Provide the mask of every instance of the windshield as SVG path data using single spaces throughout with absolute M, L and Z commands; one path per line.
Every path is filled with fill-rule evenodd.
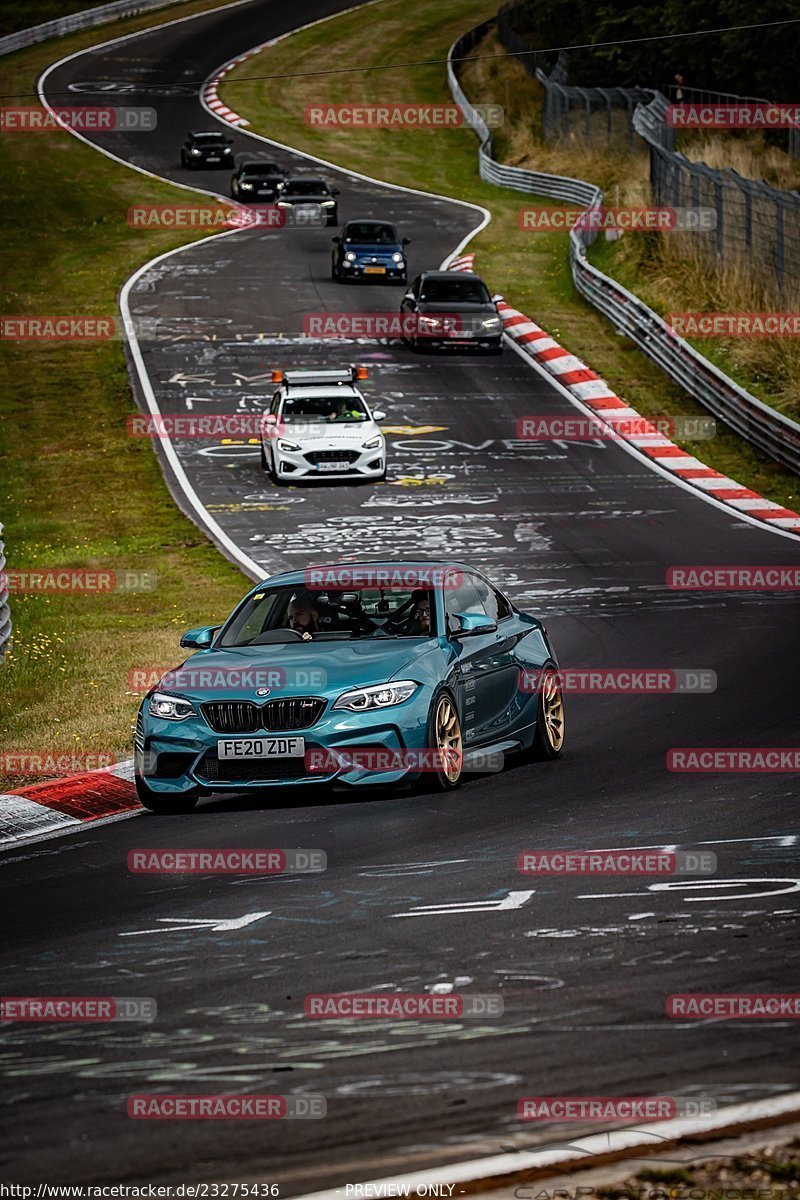
M 283 189 L 283 195 L 320 195 L 324 196 L 328 194 L 327 184 L 322 181 L 312 180 L 298 180 L 288 182 Z
M 220 133 L 199 133 L 192 135 L 192 141 L 205 143 L 224 144 L 226 140 L 225 136 Z
M 491 298 L 485 284 L 479 279 L 459 278 L 461 279 L 429 279 L 423 282 L 420 292 L 419 299 L 423 301 L 448 303 L 459 302 L 490 304 Z
M 333 423 L 343 423 L 369 420 L 368 414 L 361 398 L 353 394 L 333 393 L 329 395 L 306 397 L 288 397 L 284 400 L 281 416 L 286 423 L 294 423 L 306 421 Z
M 299 644 L 303 641 L 321 641 L 435 636 L 435 608 L 433 591 L 424 589 L 382 589 L 375 587 L 362 589 L 313 591 L 298 586 L 259 590 L 250 596 L 233 616 L 216 647 L 238 647 L 282 642 Z
M 386 245 L 395 245 L 399 243 L 397 232 L 391 225 L 362 222 L 350 223 L 346 228 L 344 239 L 345 243 Z
M 255 175 L 261 176 L 278 175 L 282 173 L 280 168 L 277 164 L 269 162 L 262 161 L 243 164 L 240 168 L 240 174 Z

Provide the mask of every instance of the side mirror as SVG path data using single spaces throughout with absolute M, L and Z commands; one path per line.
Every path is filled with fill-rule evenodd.
M 180 646 L 184 648 L 204 649 L 210 646 L 215 634 L 220 627 L 199 627 L 188 631 L 180 638 Z
M 460 628 L 451 635 L 454 639 L 482 634 L 488 634 L 497 631 L 497 624 L 489 619 L 484 613 L 470 612 L 453 614 L 460 622 Z
M 495 304 L 499 303 L 504 302 L 504 295 L 496 294 L 492 296 L 492 300 Z
M 338 234 L 337 236 L 332 237 L 331 241 L 336 244 L 340 244 L 341 242 L 341 238 Z
M 411 244 L 411 239 L 407 238 L 408 237 L 403 237 L 401 240 L 401 244 L 404 246 Z
M 386 415 L 383 411 L 377 410 L 372 413 L 373 421 L 380 422 L 386 418 Z
M 336 188 L 332 188 L 330 193 L 334 196 L 338 196 L 340 193 L 340 189 Z
M 415 298 L 412 292 L 410 291 L 404 294 L 403 301 L 411 301 L 413 302 Z

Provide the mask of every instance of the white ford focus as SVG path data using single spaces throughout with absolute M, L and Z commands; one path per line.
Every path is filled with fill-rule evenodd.
M 367 378 L 367 368 L 354 366 L 349 369 L 301 369 L 273 372 L 273 381 L 279 384 L 261 426 L 261 464 L 276 484 L 329 479 L 384 479 L 386 472 L 386 443 L 378 424 L 386 416 L 382 411 L 371 411 L 355 381 Z

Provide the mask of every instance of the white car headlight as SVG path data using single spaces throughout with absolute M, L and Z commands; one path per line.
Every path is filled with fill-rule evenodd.
M 279 439 L 276 443 L 277 449 L 289 452 L 296 452 L 301 449 L 300 445 L 291 441 L 283 439 Z
M 151 716 L 169 720 L 180 721 L 197 714 L 196 710 L 191 702 L 183 697 L 170 695 L 156 691 L 150 698 L 148 709 Z
M 362 449 L 372 449 L 380 447 L 383 441 L 382 435 L 378 435 L 363 443 Z
M 414 681 L 406 680 L 353 690 L 342 694 L 333 705 L 333 709 L 346 709 L 353 712 L 359 712 L 386 708 L 401 704 L 412 696 L 420 685 Z
M 278 200 L 277 203 L 277 207 L 284 208 L 288 208 L 292 207 L 291 202 Z
M 228 154 L 232 154 L 232 148 L 227 146 L 223 148 L 223 153 Z
M 500 317 L 497 316 L 486 319 L 482 321 L 482 327 L 488 329 L 500 328 L 502 325 L 502 321 Z
M 202 153 L 200 149 L 196 148 L 191 148 L 190 153 L 195 156 L 200 156 L 201 154 Z
M 253 190 L 255 186 L 251 183 L 247 182 L 241 182 L 239 185 L 242 190 Z
M 322 207 L 333 207 L 336 202 L 332 199 L 324 199 L 320 202 Z
M 349 262 L 355 262 L 357 257 L 355 253 L 351 251 L 347 251 L 344 256 L 345 260 Z
M 402 253 L 396 252 L 392 255 L 392 261 L 397 264 L 403 263 L 404 259 Z
M 427 326 L 434 328 L 436 328 L 440 326 L 442 322 L 441 318 L 436 317 L 423 314 L 418 314 L 418 323 Z

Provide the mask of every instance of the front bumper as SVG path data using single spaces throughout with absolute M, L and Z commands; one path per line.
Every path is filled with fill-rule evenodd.
M 287 759 L 235 760 L 217 759 L 216 743 L 224 737 L 252 737 L 257 735 L 221 735 L 210 728 L 201 715 L 178 723 L 149 716 L 145 700 L 138 720 L 134 754 L 136 771 L 155 793 L 178 795 L 199 789 L 205 792 L 236 792 L 337 782 L 353 786 L 394 785 L 419 773 L 411 768 L 381 771 L 344 765 L 334 769 L 307 769 L 307 758 Z M 425 749 L 431 693 L 424 685 L 410 700 L 391 709 L 367 714 L 327 709 L 311 728 L 285 731 L 287 735 L 304 737 L 307 757 L 314 752 L 355 747 L 392 751 L 421 751 Z
M 323 459 L 321 464 L 310 462 L 308 456 L 318 454 L 314 451 L 304 450 L 293 452 L 274 449 L 275 470 L 279 479 L 286 482 L 299 481 L 324 482 L 328 480 L 342 480 L 375 479 L 381 478 L 385 471 L 385 445 L 369 450 L 342 448 L 342 465 L 338 466 L 335 459 Z M 345 462 L 346 457 L 354 460 Z M 335 451 L 324 452 L 333 455 Z
M 390 280 L 406 279 L 407 268 L 405 263 L 400 264 L 389 262 L 381 262 L 377 263 L 356 261 L 350 262 L 341 260 L 338 268 L 342 277 L 346 279 L 361 279 L 378 282 Z

